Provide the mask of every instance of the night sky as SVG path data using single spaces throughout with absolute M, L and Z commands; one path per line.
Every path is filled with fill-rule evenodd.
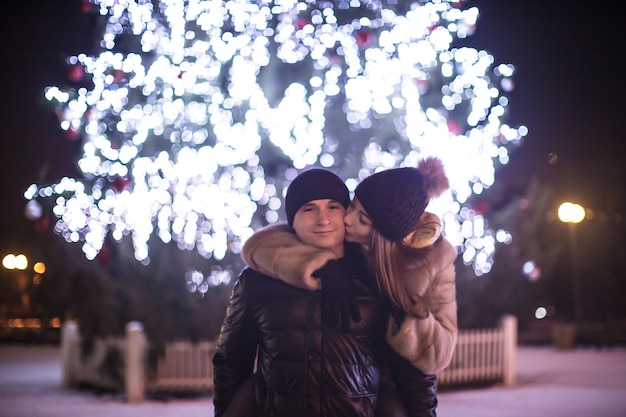
M 626 35 L 623 23 L 626 7 L 620 2 L 529 1 L 475 0 L 466 3 L 478 6 L 481 12 L 476 33 L 461 43 L 491 52 L 497 63 L 513 63 L 516 67 L 516 87 L 511 95 L 509 122 L 512 126 L 527 125 L 529 133 L 524 144 L 513 152 L 510 163 L 497 174 L 496 181 L 503 181 L 513 189 L 520 189 L 534 176 L 551 185 L 563 199 L 571 199 L 597 210 L 624 214 L 626 199 L 626 137 L 624 132 L 626 87 L 623 58 Z M 80 13 L 81 0 L 35 1 L 13 2 L 6 12 L 0 29 L 3 42 L 3 94 L 0 129 L 0 183 L 2 187 L 2 214 L 0 248 L 2 252 L 15 251 L 32 236 L 33 224 L 25 218 L 23 192 L 30 183 L 49 184 L 66 175 L 77 176 L 76 162 L 80 151 L 80 143 L 67 140 L 58 127 L 54 109 L 42 98 L 46 85 L 62 86 L 66 80 L 65 57 L 81 52 L 91 53 L 94 42 L 93 22 Z M 551 154 L 558 156 L 556 164 L 549 163 Z

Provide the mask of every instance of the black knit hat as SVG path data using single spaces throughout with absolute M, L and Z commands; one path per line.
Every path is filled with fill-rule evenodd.
M 289 226 L 293 226 L 294 217 L 299 208 L 310 201 L 322 199 L 331 199 L 335 200 L 347 208 L 349 204 L 350 200 L 349 192 L 342 179 L 332 172 L 324 169 L 316 168 L 312 168 L 301 173 L 292 181 L 287 190 L 285 201 L 285 210 Z
M 421 160 L 417 168 L 404 167 L 391 169 L 375 173 L 364 179 L 355 190 L 355 195 L 371 219 L 374 227 L 382 236 L 393 242 L 401 240 L 413 231 L 431 198 L 438 196 L 450 186 L 444 171 L 441 160 L 431 157 Z

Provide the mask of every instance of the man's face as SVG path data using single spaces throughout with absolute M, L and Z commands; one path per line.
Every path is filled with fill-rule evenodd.
M 308 202 L 299 208 L 294 217 L 293 228 L 299 239 L 304 243 L 323 249 L 331 250 L 339 256 L 343 256 L 344 246 L 344 236 L 345 234 L 344 221 L 345 208 L 337 201 L 330 199 L 320 199 Z

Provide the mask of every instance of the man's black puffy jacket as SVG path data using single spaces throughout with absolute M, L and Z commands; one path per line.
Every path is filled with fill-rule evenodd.
M 376 292 L 364 277 L 362 268 L 354 267 L 353 290 L 360 311 L 361 321 L 357 323 L 352 322 L 349 331 L 327 328 L 321 321 L 321 293 L 296 288 L 247 268 L 243 270 L 234 288 L 220 335 L 214 361 L 214 395 L 215 417 L 221 417 L 238 389 L 253 371 L 258 346 L 258 359 L 255 392 L 258 415 L 265 417 L 372 417 L 376 406 L 383 362 L 390 353 L 384 337 L 388 316 Z M 405 362 L 402 358 L 394 357 L 389 363 L 392 368 L 391 372 L 400 384 L 399 391 L 411 416 L 434 416 L 436 382 Z M 352 259 L 354 265 L 364 265 L 362 260 Z

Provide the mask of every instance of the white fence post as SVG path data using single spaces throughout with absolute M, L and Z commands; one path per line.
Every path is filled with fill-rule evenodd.
M 146 387 L 145 353 L 146 339 L 143 330 L 143 326 L 141 322 L 133 321 L 126 324 L 126 348 L 125 385 L 127 400 L 129 402 L 140 402 L 144 400 Z
M 517 318 L 511 315 L 507 315 L 503 317 L 501 325 L 504 333 L 504 360 L 503 381 L 505 386 L 510 387 L 514 386 L 516 382 L 516 351 L 518 342 L 517 333 Z
M 74 383 L 75 375 L 75 359 L 74 361 L 75 352 L 79 337 L 78 328 L 76 322 L 69 320 L 63 323 L 61 331 L 61 339 L 60 344 L 61 350 L 62 372 L 62 383 L 63 387 L 69 387 Z

